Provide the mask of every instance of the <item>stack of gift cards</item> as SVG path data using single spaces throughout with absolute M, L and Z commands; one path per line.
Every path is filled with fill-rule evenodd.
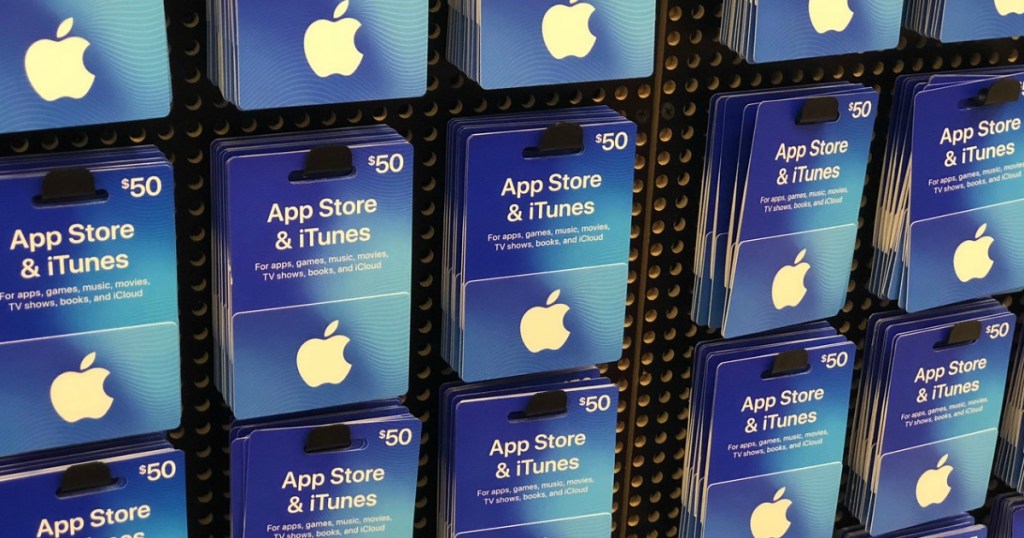
M 813 536 L 828 536 L 832 533 L 841 477 L 850 389 L 856 346 L 823 321 L 787 332 L 745 339 L 702 342 L 695 349 L 688 434 L 685 445 L 682 490 L 683 507 L 679 535 L 686 538 Z
M 1017 538 L 1024 537 L 1024 496 L 1017 493 L 1005 493 L 995 497 L 991 505 L 989 516 L 989 526 L 992 530 L 992 536 L 1002 538 Z
M 721 329 L 727 337 L 750 334 L 833 316 L 844 306 L 855 244 L 865 175 L 876 112 L 877 94 L 873 89 L 860 85 L 841 83 L 807 87 L 716 95 L 712 103 L 694 268 L 696 279 L 691 316 L 700 325 Z
M 6 16 L 0 19 L 0 95 L 5 111 L 0 117 L 0 133 L 141 120 L 167 116 L 172 100 L 166 18 L 163 0 L 39 0 L 31 3 L 5 3 Z
M 574 83 L 631 78 L 649 77 L 653 71 L 655 46 L 656 0 L 521 0 L 514 2 L 499 0 L 449 0 L 448 60 L 485 88 L 491 89 Z
M 1024 288 L 1024 242 L 1019 232 L 1024 226 L 1024 158 L 1024 101 L 1020 97 L 1024 71 L 1017 67 L 973 72 L 906 76 L 897 79 L 881 180 L 874 234 L 875 257 L 871 281 L 872 292 L 912 312 Z
M 921 314 L 890 312 L 873 315 L 869 321 L 864 362 L 847 460 L 849 471 L 845 504 L 873 536 L 956 515 L 982 506 L 986 499 L 996 443 L 1016 317 L 995 300 L 986 299 Z
M 977 524 L 971 514 L 964 514 L 889 533 L 871 535 L 861 526 L 853 526 L 840 529 L 835 533 L 835 538 L 985 538 L 989 535 L 985 525 Z M 1010 537 L 1010 534 L 993 534 L 1000 537 Z
M 633 200 L 636 125 L 604 106 L 572 110 L 456 120 L 449 124 L 443 298 L 446 317 L 443 355 L 464 381 L 475 381 L 563 369 L 619 360 L 621 352 Z
M 438 538 L 451 538 L 477 534 L 508 537 L 536 536 L 587 537 L 607 535 L 612 525 L 611 517 L 616 435 L 618 388 L 592 368 L 539 376 L 468 385 L 450 384 L 442 387 L 440 449 Z
M 279 0 L 212 0 L 207 3 L 209 65 L 208 71 L 211 81 L 220 88 L 225 98 L 245 110 L 417 97 L 425 94 L 427 80 L 428 4 L 418 0 L 320 0 L 286 3 Z
M 1010 363 L 1008 377 L 1007 392 L 1004 400 L 1001 424 L 993 473 L 1007 484 L 1017 489 L 1024 489 L 1024 440 L 1024 365 L 1022 360 L 1024 332 L 1018 332 L 1016 336 L 1014 359 Z
M 414 162 L 411 144 L 388 127 L 379 126 L 296 135 L 285 135 L 216 141 L 213 146 L 214 296 L 218 308 L 215 324 L 218 347 L 217 385 L 239 419 L 290 413 L 397 396 L 407 390 L 410 322 L 412 179 Z
M 858 0 L 851 5 L 850 0 L 810 0 L 806 2 L 757 2 L 749 0 L 726 0 L 722 12 L 721 42 L 752 63 L 760 63 L 888 49 L 898 45 L 903 0 Z
M 173 171 L 166 157 L 154 146 L 0 160 L 0 205 L 4 212 L 0 232 L 5 249 L 0 250 L 0 407 L 6 410 L 0 417 L 0 456 L 169 430 L 179 426 L 181 411 L 178 305 Z
M 86 449 L 66 450 L 37 455 L 31 460 L 0 460 L 0 512 L 5 536 L 48 538 L 64 538 L 77 536 L 114 537 L 183 537 L 188 535 L 188 519 L 186 511 L 186 472 L 183 453 L 174 449 L 164 438 L 141 438 L 126 444 L 98 445 Z
M 231 430 L 231 475 L 232 537 L 280 537 L 292 530 L 317 530 L 317 536 L 370 535 L 386 538 L 404 538 L 412 535 L 416 485 L 418 475 L 421 422 L 396 401 L 381 401 L 314 416 L 236 423 Z
M 905 0 L 904 26 L 922 35 L 945 42 L 957 42 L 986 39 L 1013 37 L 1024 34 L 1024 2 L 1016 0 Z

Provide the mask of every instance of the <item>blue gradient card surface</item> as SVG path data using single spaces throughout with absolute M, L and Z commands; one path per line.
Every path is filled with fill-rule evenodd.
M 466 1 L 450 1 L 448 59 L 485 88 L 494 89 L 647 77 L 653 72 L 655 45 L 656 2 L 652 0 L 522 0 L 515 2 L 500 0 Z
M 798 2 L 753 2 L 746 0 L 727 0 L 723 8 L 723 24 L 721 41 L 753 64 L 852 53 L 893 48 L 898 44 L 903 0 L 813 0 Z
M 783 333 L 745 339 L 707 342 L 698 346 L 694 364 L 694 396 L 684 454 L 683 503 L 680 535 L 685 537 L 752 536 L 762 538 L 792 534 L 796 536 L 825 536 L 831 532 L 841 476 L 849 393 L 855 346 L 826 324 L 815 324 Z
M 471 385 L 448 385 L 443 390 L 441 441 L 448 447 L 442 453 L 439 490 L 442 507 L 439 519 L 438 537 L 469 536 L 542 538 L 546 536 L 581 538 L 606 534 L 611 525 L 611 502 L 614 455 L 617 388 L 591 371 L 575 371 L 545 376 Z
M 0 250 L 0 370 L 0 404 L 10 411 L 0 418 L 0 456 L 160 431 L 177 427 L 180 417 L 180 369 L 173 169 L 157 148 L 146 147 L 67 155 L 10 159 L 0 163 L 0 202 L 7 215 L 0 227 L 6 248 Z
M 383 538 L 407 537 L 412 534 L 416 484 L 418 474 L 421 423 L 404 408 L 392 402 L 384 401 L 365 406 L 295 419 L 239 424 L 232 429 L 232 536 L 276 538 L 293 531 L 312 531 L 324 536 L 368 535 Z
M 911 312 L 1024 288 L 1024 245 L 1013 231 L 1024 225 L 1024 162 L 1018 149 L 1024 138 L 1024 101 L 1020 97 L 1024 76 L 1019 69 L 996 69 L 963 73 L 905 77 L 898 83 L 895 96 L 897 105 L 882 174 L 882 187 L 876 215 L 875 254 L 871 288 L 877 295 L 894 300 Z
M 1018 0 L 906 0 L 904 15 L 904 25 L 918 33 L 945 42 L 957 42 L 1012 37 L 1024 34 L 1024 2 Z
M 277 0 L 219 0 L 209 2 L 211 50 L 218 52 L 210 55 L 210 75 L 228 100 L 245 110 L 418 97 L 426 92 L 428 4 L 418 0 L 316 0 L 296 3 Z
M 848 455 L 849 471 L 847 505 L 873 536 L 956 515 L 985 504 L 1002 406 L 1015 317 L 994 300 L 984 300 L 919 315 L 894 313 L 875 315 L 870 324 L 863 375 L 854 420 L 852 448 Z
M 0 508 L 5 534 L 9 536 L 47 538 L 68 538 L 77 536 L 150 538 L 183 537 L 188 535 L 185 486 L 186 472 L 183 454 L 163 442 L 141 444 L 77 454 L 63 461 L 52 460 L 40 465 L 5 470 L 0 477 L 0 498 L 5 499 Z
M 839 311 L 845 302 L 856 237 L 864 180 L 877 106 L 876 91 L 857 85 L 835 84 L 812 87 L 721 95 L 714 103 L 706 168 L 703 180 L 697 250 L 694 260 L 695 284 L 692 318 L 701 324 L 720 329 L 726 337 L 741 336 L 829 317 Z
M 6 111 L 0 118 L 0 132 L 15 132 L 166 117 L 171 106 L 171 89 L 164 3 L 159 0 L 96 0 L 88 2 L 69 0 L 42 0 L 30 3 L 6 1 L 2 4 L 9 15 L 0 20 L 0 92 Z
M 220 156 L 215 171 L 216 260 L 214 293 L 218 303 L 219 385 L 237 418 L 255 418 L 396 396 L 405 392 L 408 380 L 411 269 L 412 147 L 386 126 L 297 136 L 278 136 L 261 139 L 217 141 L 213 151 Z
M 636 126 L 604 106 L 552 114 L 530 114 L 452 122 L 446 209 L 447 231 L 444 258 L 445 282 L 442 306 L 446 314 L 444 356 L 467 382 L 562 369 L 617 360 L 621 354 L 622 321 L 630 235 Z

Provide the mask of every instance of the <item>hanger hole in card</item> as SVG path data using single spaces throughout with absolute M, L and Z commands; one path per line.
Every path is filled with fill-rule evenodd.
M 840 117 L 839 104 L 838 99 L 834 97 L 823 96 L 821 97 L 815 97 L 806 99 L 796 121 L 797 125 L 812 125 L 826 123 L 832 123 L 838 121 Z
M 982 323 L 978 320 L 971 320 L 958 323 L 952 327 L 948 338 L 935 344 L 933 349 L 941 350 L 970 345 L 974 343 L 980 339 L 982 335 Z
M 367 443 L 365 439 L 352 440 L 351 428 L 344 424 L 335 424 L 316 428 L 310 431 L 304 449 L 307 454 L 314 454 L 332 452 L 355 451 L 366 447 Z
M 102 462 L 92 462 L 69 467 L 62 476 L 60 486 L 56 493 L 59 498 L 65 498 L 103 492 L 123 488 L 126 484 L 126 480 L 113 477 L 112 473 L 108 465 Z
M 558 417 L 566 415 L 568 411 L 568 397 L 566 392 L 561 390 L 545 392 L 535 394 L 531 397 L 524 411 L 511 413 L 508 418 L 513 422 L 545 419 Z
M 523 153 L 524 158 L 539 158 L 580 154 L 584 149 L 584 132 L 581 125 L 573 122 L 559 122 L 548 127 L 542 135 L 539 146 L 526 148 Z
M 806 373 L 810 371 L 809 353 L 803 349 L 798 349 L 781 352 L 773 360 L 772 368 L 766 371 L 762 375 L 762 379 L 769 379 Z
M 88 170 L 84 168 L 68 168 L 49 171 L 44 177 L 40 194 L 33 198 L 34 205 L 43 207 L 105 202 L 109 197 L 109 193 L 105 190 L 97 190 L 94 175 Z
M 289 174 L 289 181 L 296 182 L 311 181 L 327 179 L 341 179 L 353 176 L 355 172 L 353 156 L 351 148 L 344 146 L 323 146 L 312 148 L 307 155 L 305 169 L 297 170 Z
M 1022 86 L 1020 81 L 1014 78 L 1002 78 L 980 92 L 975 98 L 967 100 L 961 103 L 961 109 L 980 107 L 997 106 L 1016 102 L 1020 100 L 1022 92 Z

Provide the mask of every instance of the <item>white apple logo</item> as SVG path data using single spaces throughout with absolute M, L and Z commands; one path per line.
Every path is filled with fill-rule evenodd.
M 976 232 L 974 240 L 967 240 L 960 244 L 954 254 L 954 268 L 957 278 L 964 283 L 974 279 L 983 279 L 988 275 L 993 266 L 994 262 L 989 255 L 989 250 L 994 242 L 994 237 L 984 235 L 987 229 L 987 224 L 982 224 Z
M 995 0 L 995 6 L 998 12 L 1002 16 L 1006 16 L 1010 14 L 1024 14 L 1024 0 Z
M 523 343 L 531 353 L 537 353 L 544 350 L 551 350 L 556 351 L 562 348 L 568 340 L 570 333 L 564 326 L 564 318 L 571 308 L 565 304 L 555 304 L 560 295 L 560 290 L 555 290 L 548 298 L 545 306 L 534 307 L 527 311 L 521 319 L 520 332 Z
M 81 99 L 90 92 L 96 77 L 84 65 L 84 53 L 91 43 L 82 37 L 68 37 L 74 25 L 74 18 L 68 18 L 61 23 L 56 34 L 57 41 L 46 39 L 38 40 L 29 47 L 24 59 L 25 68 L 30 84 L 39 96 L 49 103 L 62 98 Z
M 842 32 L 847 28 L 852 20 L 854 13 L 849 6 L 849 0 L 809 0 L 809 13 L 812 24 L 816 32 L 820 34 L 824 34 L 830 31 Z
M 937 464 L 935 469 L 930 469 L 924 472 L 919 479 L 916 485 L 916 498 L 919 506 L 923 508 L 933 505 L 940 504 L 945 501 L 951 491 L 951 488 L 948 483 L 948 479 L 954 468 L 946 463 L 948 459 L 948 454 L 941 457 Z
M 781 538 L 789 529 L 792 523 L 788 520 L 787 513 L 792 504 L 791 500 L 782 498 L 787 488 L 783 487 L 776 492 L 772 502 L 766 502 L 757 506 L 750 517 L 750 529 L 754 538 Z
M 298 371 L 304 382 L 310 387 L 315 388 L 325 384 L 340 384 L 346 379 L 352 367 L 347 361 L 344 355 L 345 348 L 350 343 L 350 339 L 343 335 L 335 335 L 340 322 L 336 320 L 329 324 L 325 330 L 323 339 L 310 339 L 301 346 L 296 357 Z
M 561 4 L 551 7 L 544 16 L 542 26 L 542 33 L 545 44 L 553 57 L 559 60 L 572 56 L 583 58 L 590 54 L 596 43 L 596 37 L 592 33 L 589 25 L 591 16 L 596 12 L 596 8 L 588 3 L 582 3 L 578 0 L 570 0 L 568 6 Z
M 51 402 L 58 415 L 68 423 L 74 423 L 84 419 L 100 419 L 104 417 L 111 407 L 114 400 L 105 392 L 104 383 L 110 373 L 107 369 L 99 368 L 91 368 L 96 358 L 96 352 L 85 355 L 80 365 L 80 371 L 65 372 L 57 377 L 51 384 L 50 393 Z
M 772 287 L 772 296 L 774 307 L 778 310 L 799 305 L 803 300 L 807 291 L 804 281 L 807 274 L 811 268 L 810 264 L 803 261 L 808 250 L 804 249 L 798 253 L 793 264 L 782 267 L 775 275 Z
M 350 76 L 357 71 L 365 56 L 358 50 L 355 40 L 356 33 L 362 26 L 361 22 L 352 18 L 342 19 L 349 7 L 349 0 L 344 0 L 336 8 L 332 20 L 320 19 L 310 25 L 305 33 L 304 44 L 306 58 L 313 71 L 321 78 L 326 78 L 332 75 Z

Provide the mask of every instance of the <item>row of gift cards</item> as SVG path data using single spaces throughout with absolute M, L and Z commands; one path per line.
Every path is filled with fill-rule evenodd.
M 0 231 L 5 247 L 0 253 L 0 407 L 6 410 L 0 420 L 0 456 L 94 442 L 173 429 L 179 424 L 181 408 L 177 276 L 173 171 L 166 157 L 154 146 L 8 159 L 0 162 L 0 204 L 4 212 Z
M 787 536 L 828 536 L 832 532 L 842 470 L 850 386 L 857 347 L 823 321 L 789 331 L 747 338 L 701 342 L 694 351 L 692 376 L 693 386 L 683 459 L 681 536 L 687 538 L 741 536 L 764 538 Z
M 721 329 L 728 338 L 830 317 L 840 310 L 845 301 L 858 224 L 864 180 L 877 106 L 877 92 L 863 85 L 840 83 L 784 89 L 720 94 L 712 98 L 694 268 L 696 279 L 691 316 L 699 324 Z
M 612 501 L 619 388 L 592 368 L 550 374 L 467 385 L 458 383 L 445 385 L 441 392 L 438 502 L 439 506 L 437 537 L 448 538 L 483 535 L 500 537 L 527 536 L 603 536 L 612 528 Z
M 1016 317 L 997 301 L 988 298 L 922 314 L 908 314 L 895 311 L 873 315 L 869 320 L 861 382 L 857 393 L 848 458 L 845 504 L 873 536 L 957 515 L 985 504 L 994 455 Z
M 318 415 L 235 422 L 230 433 L 231 471 L 232 538 L 280 537 L 295 529 L 318 529 L 338 535 L 367 534 L 384 538 L 399 538 L 412 536 L 420 452 L 421 422 L 395 400 L 370 402 Z
M 621 355 L 623 308 L 625 301 L 632 208 L 637 126 L 606 106 L 570 110 L 454 120 L 449 125 L 445 197 L 442 304 L 445 315 L 442 355 L 466 382 L 564 369 L 617 360 Z
M 991 535 L 999 537 L 1007 536 L 1011 537 L 1024 536 L 1024 496 L 1017 493 L 1005 493 L 995 497 L 992 503 L 989 515 L 989 526 L 992 530 Z
M 218 344 L 216 382 L 237 418 L 242 419 L 306 411 L 402 395 L 408 387 L 412 232 L 413 146 L 386 125 L 302 134 L 218 140 L 213 145 L 213 295 L 217 306 L 214 327 Z
M 449 16 L 447 53 L 449 61 L 486 89 L 492 89 L 648 77 L 654 68 L 656 5 L 655 0 L 523 0 L 512 3 L 499 0 L 453 0 L 448 2 Z
M 912 312 L 1024 288 L 1024 248 L 1018 232 L 1024 224 L 1024 156 L 1018 147 L 1024 124 L 1024 100 L 1020 99 L 1024 72 L 1017 68 L 999 68 L 990 70 L 905 76 L 897 79 L 882 169 L 874 233 L 875 256 L 870 287 L 875 295 L 897 301 L 901 307 Z

